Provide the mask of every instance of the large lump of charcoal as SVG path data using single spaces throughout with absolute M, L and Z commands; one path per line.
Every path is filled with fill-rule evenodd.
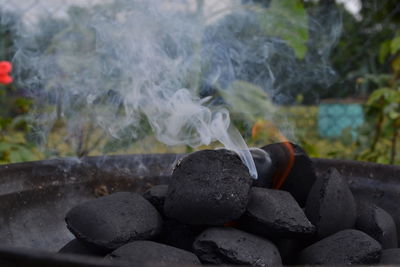
M 317 228 L 317 235 L 319 239 L 326 237 L 341 230 L 353 228 L 357 217 L 356 204 L 352 193 L 346 181 L 344 180 L 336 169 L 330 168 L 320 177 L 317 180 L 313 186 L 308 197 L 305 210 L 308 218 Z
M 298 237 L 310 235 L 315 232 L 315 228 L 307 218 L 299 205 L 291 195 L 291 194 L 285 191 L 269 189 L 257 187 L 252 187 L 250 195 L 250 200 L 245 212 L 240 221 L 240 225 L 246 229 L 247 231 L 271 237 Z
M 282 265 L 281 257 L 278 250 L 274 244 L 266 239 L 233 228 L 225 227 L 217 227 L 213 228 L 210 228 L 199 235 L 193 245 L 195 253 L 204 263 L 213 264 L 233 264 L 259 266 L 269 266 L 273 267 Z
M 61 248 L 58 252 L 64 254 L 71 254 L 86 255 L 91 256 L 104 257 L 107 253 L 103 250 L 102 249 L 86 243 L 81 241 L 77 239 L 73 239 Z
M 227 223 L 238 218 L 244 213 L 247 204 L 250 187 L 252 183 L 248 168 L 241 161 L 237 154 L 226 150 L 203 150 L 191 154 L 182 159 L 176 166 L 174 170 L 169 184 L 164 206 L 164 212 L 167 217 L 176 219 L 184 223 L 193 224 L 220 225 Z
M 397 235 L 397 231 L 395 223 L 391 215 L 381 208 L 373 204 L 367 203 L 359 203 L 358 208 L 358 214 L 356 222 L 356 228 L 368 234 L 382 244 L 382 249 L 397 248 L 398 244 Z
M 160 213 L 162 216 L 163 214 L 164 205 L 166 194 L 167 196 L 168 189 L 168 185 L 156 185 L 144 192 L 143 197 L 149 201 Z
M 162 225 L 162 221 L 161 217 L 155 208 L 145 199 L 140 195 L 136 193 L 124 192 L 120 192 L 83 203 L 75 207 L 68 212 L 65 219 L 69 230 L 79 239 L 83 241 L 108 250 L 112 250 L 132 241 L 152 238 L 160 232 Z
M 373 264 L 379 262 L 381 251 L 381 245 L 374 239 L 361 231 L 349 229 L 341 231 L 333 235 L 319 241 L 304 249 L 300 254 L 298 264 L 324 265 L 338 265 L 361 264 Z
M 263 173 L 255 183 L 256 186 L 265 187 L 278 181 L 285 178 L 285 180 L 279 189 L 287 191 L 294 197 L 301 207 L 304 207 L 311 188 L 316 180 L 316 176 L 312 160 L 311 160 L 307 154 L 300 146 L 287 142 L 283 142 L 279 143 L 270 144 L 261 148 L 263 150 L 269 155 L 272 166 L 265 171 Z M 289 170 L 289 162 L 293 159 L 293 164 Z
M 182 265 L 187 266 L 198 265 L 200 262 L 196 255 L 190 252 L 170 246 L 150 241 L 134 241 L 123 246 L 113 251 L 107 258 L 113 261 L 124 262 L 128 263 L 132 266 L 180 266 Z

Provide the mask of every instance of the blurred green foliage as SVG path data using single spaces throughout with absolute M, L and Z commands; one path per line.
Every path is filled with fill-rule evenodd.
M 26 119 L 26 115 L 30 112 L 31 100 L 23 96 L 14 85 L 0 85 L 0 164 L 14 162 L 19 162 L 35 160 L 43 156 L 34 144 L 27 141 L 27 137 L 29 130 L 29 123 Z M 17 38 L 16 33 L 16 29 L 19 19 L 16 15 L 8 12 L 0 12 L 0 43 L 0 61 L 11 61 L 15 52 L 14 47 L 14 42 Z
M 301 1 L 295 0 L 281 0 L 279 1 L 271 1 L 269 8 L 260 8 L 256 10 L 256 12 L 261 27 L 267 36 L 278 37 L 286 41 L 288 45 L 292 48 L 299 59 L 303 59 L 307 52 L 307 43 L 309 38 L 308 25 L 308 14 Z

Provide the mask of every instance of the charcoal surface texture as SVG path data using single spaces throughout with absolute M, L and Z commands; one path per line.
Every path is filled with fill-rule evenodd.
M 131 266 L 165 266 L 200 265 L 200 262 L 196 255 L 190 252 L 170 246 L 165 245 L 150 241 L 134 241 L 123 246 L 115 250 L 106 257 L 112 261 L 125 262 L 129 262 Z
M 301 208 L 291 194 L 285 191 L 279 190 L 269 189 L 258 187 L 252 187 L 250 192 L 249 203 L 244 214 L 240 220 L 240 226 L 252 233 L 264 235 L 274 238 L 279 237 L 298 237 L 310 235 L 315 232 L 315 228 L 307 218 Z
M 258 266 L 282 266 L 281 258 L 279 254 L 278 250 L 274 244 L 266 239 L 232 228 L 213 227 L 208 229 L 201 234 L 199 236 L 193 244 L 194 250 L 202 262 L 210 264 L 234 264 Z
M 300 146 L 290 143 L 294 151 L 294 163 L 285 181 L 280 189 L 290 192 L 302 208 L 304 207 L 309 193 L 316 179 L 313 163 L 307 154 Z M 270 156 L 274 169 L 272 173 L 277 176 L 282 176 L 288 165 L 290 154 L 286 146 L 281 143 L 275 143 L 262 147 L 261 149 L 267 152 Z M 267 176 L 265 177 L 260 177 L 255 183 L 256 186 L 263 186 L 263 182 L 269 184 L 262 179 L 272 179 Z M 271 174 L 271 171 L 267 172 Z
M 144 193 L 143 196 L 146 199 L 161 213 L 159 214 L 163 214 L 164 204 L 168 189 L 168 185 L 155 185 Z
M 379 263 L 381 264 L 390 265 L 400 265 L 400 248 L 395 248 L 393 249 L 388 249 L 382 250 L 381 258 Z
M 379 262 L 381 251 L 381 245 L 374 239 L 368 235 L 358 230 L 344 230 L 317 242 L 303 250 L 300 254 L 298 264 L 311 264 L 320 265 L 324 264 L 333 265 L 364 264 L 373 264 Z
M 168 217 L 176 219 L 184 223 L 193 224 L 219 225 L 227 223 L 238 218 L 244 213 L 248 200 L 249 191 L 253 180 L 250 176 L 247 168 L 235 153 L 225 150 L 202 150 L 191 154 L 182 159 L 176 166 L 172 174 L 164 207 L 164 214 Z
M 65 219 L 69 230 L 79 239 L 102 248 L 112 250 L 117 248 L 133 240 L 140 240 L 152 238 L 160 232 L 162 225 L 162 221 L 161 217 L 155 208 L 145 199 L 140 195 L 136 193 L 124 192 L 119 192 L 87 202 L 81 204 L 75 207 L 68 212 Z
M 64 246 L 59 250 L 59 253 L 71 254 L 75 254 L 93 256 L 104 257 L 107 253 L 103 250 L 94 246 L 83 242 L 78 240 L 79 239 L 73 239 Z
M 342 230 L 347 229 L 351 229 L 354 227 L 357 215 L 356 204 L 353 196 L 346 181 L 344 180 L 336 169 L 330 168 L 322 176 L 318 178 L 315 184 L 314 184 L 308 197 L 305 211 L 308 218 L 317 228 L 317 235 L 319 239 L 323 238 Z
M 356 222 L 356 228 L 366 233 L 381 243 L 383 249 L 397 248 L 397 232 L 395 223 L 391 215 L 381 208 L 373 204 L 365 203 L 358 203 L 358 214 Z

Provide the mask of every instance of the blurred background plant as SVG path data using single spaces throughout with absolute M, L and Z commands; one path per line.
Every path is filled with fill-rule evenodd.
M 229 86 L 203 84 L 202 77 L 195 77 L 190 81 L 198 85 L 200 97 L 211 96 L 214 100 L 224 104 L 231 112 L 232 119 L 250 146 L 261 146 L 278 140 L 282 132 L 288 139 L 298 143 L 313 157 L 339 158 L 371 161 L 381 163 L 400 164 L 400 31 L 400 3 L 396 0 L 323 1 L 313 0 L 243 0 L 241 4 L 254 14 L 254 19 L 242 21 L 240 16 L 234 14 L 226 16 L 218 26 L 210 25 L 208 31 L 218 31 L 218 27 L 236 27 L 236 38 L 249 42 L 249 51 L 261 55 L 260 62 L 250 62 Z M 73 79 L 68 73 L 83 72 L 90 77 L 102 80 L 102 96 L 93 100 L 92 108 L 99 112 L 106 107 L 107 100 L 116 103 L 123 101 L 112 88 L 122 81 L 118 69 L 108 77 L 100 77 L 97 67 L 101 66 L 100 62 L 89 61 L 77 66 L 66 57 L 57 66 L 67 74 L 35 85 L 35 90 L 44 94 L 49 90 L 57 92 L 58 97 L 40 109 L 56 111 L 57 117 L 51 127 L 44 130 L 42 124 L 32 116 L 33 102 L 21 81 L 36 70 L 30 69 L 18 73 L 13 84 L 6 86 L 0 85 L 0 163 L 18 162 L 65 156 L 82 156 L 103 154 L 185 152 L 193 149 L 185 146 L 169 147 L 156 141 L 146 120 L 142 119 L 140 132 L 130 130 L 131 124 L 119 130 L 114 139 L 93 120 L 80 121 L 72 133 L 65 123 L 66 119 L 74 119 L 72 114 L 66 114 L 63 109 L 64 101 L 71 101 L 80 112 L 90 114 L 83 104 L 73 99 L 66 99 L 57 85 Z M 60 49 L 84 56 L 95 52 L 95 36 L 91 30 L 82 26 L 89 13 L 106 5 L 109 13 L 118 12 L 118 5 L 114 2 L 86 7 L 68 6 L 66 16 L 41 18 L 37 21 L 40 30 L 34 37 L 35 49 L 46 55 L 50 55 Z M 0 12 L 0 60 L 13 61 L 17 44 L 22 36 L 16 35 L 25 18 L 19 13 L 9 9 Z M 265 90 L 265 82 L 273 73 L 273 79 L 282 81 L 273 93 Z M 262 48 L 265 44 L 278 53 L 268 56 L 268 67 L 263 63 Z M 305 76 L 301 81 L 287 78 L 287 72 L 300 73 Z M 315 70 L 331 63 L 336 73 L 328 71 L 315 73 Z M 197 12 L 201 12 L 205 1 L 197 0 Z M 117 113 L 124 112 L 122 106 L 115 105 Z M 258 36 L 258 42 L 250 42 L 254 35 Z M 325 47 L 326 39 L 335 38 Z

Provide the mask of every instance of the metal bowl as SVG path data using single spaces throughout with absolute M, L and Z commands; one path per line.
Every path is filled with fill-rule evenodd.
M 11 266 L 20 266 L 22 259 L 29 259 L 30 265 L 24 262 L 25 266 L 42 266 L 46 263 L 53 264 L 55 260 L 68 266 L 94 266 L 85 258 L 72 258 L 73 265 L 68 265 L 71 261 L 67 255 L 51 254 L 44 252 L 37 253 L 37 249 L 49 252 L 55 252 L 75 237 L 67 230 L 64 220 L 64 216 L 69 209 L 81 202 L 106 194 L 118 191 L 133 191 L 142 192 L 156 184 L 167 183 L 169 175 L 175 162 L 183 156 L 178 154 L 151 154 L 147 155 L 135 155 L 92 157 L 80 159 L 60 159 L 4 165 L 0 166 L 0 263 L 5 262 Z M 375 203 L 392 214 L 399 230 L 400 228 L 400 210 L 398 206 L 400 199 L 400 166 L 387 165 L 343 160 L 313 159 L 317 175 L 330 167 L 335 167 L 347 180 L 356 197 L 367 199 Z

